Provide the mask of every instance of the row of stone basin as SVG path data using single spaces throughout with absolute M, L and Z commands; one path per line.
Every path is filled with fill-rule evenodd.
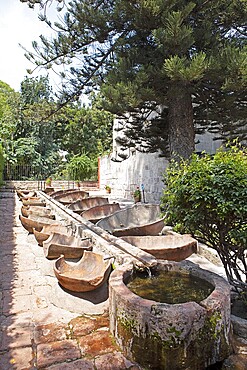
M 71 226 L 75 235 L 81 238 L 90 238 L 95 249 L 105 255 L 114 256 L 117 269 L 111 273 L 109 281 L 109 299 L 110 329 L 125 354 L 142 365 L 152 369 L 203 369 L 210 365 L 223 361 L 231 352 L 231 343 L 230 339 L 231 327 L 230 302 L 230 286 L 222 277 L 201 269 L 189 262 L 171 262 L 158 260 L 165 257 L 157 255 L 157 260 L 153 255 L 133 244 L 139 245 L 133 236 L 121 238 L 115 236 L 98 226 L 93 224 L 74 212 L 70 209 L 48 195 L 41 192 L 39 194 L 61 219 Z M 172 305 L 141 298 L 128 289 L 127 284 L 136 270 L 142 270 L 146 268 L 157 271 L 182 271 L 199 277 L 203 280 L 210 282 L 214 288 L 212 293 L 200 303 L 190 302 Z M 192 253 L 196 251 L 196 243 L 190 240 L 191 244 L 189 249 L 183 256 L 181 248 L 173 246 L 172 250 L 178 256 L 165 259 L 183 260 Z M 171 234 L 167 237 L 175 236 Z
M 104 245 L 102 252 L 115 256 L 119 267 L 111 273 L 109 281 L 109 301 L 110 329 L 125 354 L 142 365 L 155 369 L 201 369 L 221 361 L 229 355 L 230 349 L 229 335 L 230 331 L 230 287 L 224 279 L 214 274 L 202 270 L 192 264 L 185 262 L 177 263 L 158 260 L 151 254 L 133 245 L 134 236 L 121 239 L 111 234 L 98 226 L 86 221 L 81 217 L 71 212 L 51 199 L 51 203 L 57 206 L 62 218 L 65 211 L 76 229 L 76 233 L 81 237 L 90 237 L 99 249 Z M 214 287 L 213 293 L 199 304 L 194 302 L 172 305 L 141 298 L 128 289 L 127 284 L 135 269 L 142 269 L 146 267 L 157 270 L 176 271 L 186 271 L 210 282 Z M 173 247 L 173 252 L 181 255 L 182 248 Z M 189 255 L 197 250 L 191 239 L 192 246 Z

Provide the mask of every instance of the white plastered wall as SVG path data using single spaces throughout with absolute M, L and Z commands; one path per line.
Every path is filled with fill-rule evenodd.
M 102 190 L 106 184 L 111 186 L 113 196 L 129 199 L 133 198 L 132 193 L 138 185 L 140 188 L 143 183 L 144 187 L 144 191 L 145 201 L 159 203 L 164 189 L 163 177 L 169 161 L 164 157 L 160 157 L 158 153 L 142 153 L 130 148 L 124 152 L 128 158 L 119 162 L 114 161 L 118 156 L 120 148 L 115 139 L 119 132 L 113 129 L 113 150 L 111 154 L 100 158 L 100 178 L 99 185 Z M 205 151 L 211 154 L 215 152 L 217 148 L 221 145 L 221 141 L 213 141 L 213 134 L 208 133 L 196 136 L 196 151 L 199 152 Z M 118 127 L 119 121 L 115 119 L 114 127 Z

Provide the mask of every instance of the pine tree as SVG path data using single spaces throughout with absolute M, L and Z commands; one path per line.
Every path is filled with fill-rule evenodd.
M 192 1 L 178 0 L 72 0 L 68 5 L 62 24 L 55 24 L 58 30 L 57 36 L 51 41 L 41 37 L 41 45 L 33 42 L 34 52 L 28 52 L 27 56 L 39 67 L 49 68 L 57 64 L 68 65 L 62 98 L 63 102 L 79 97 L 82 92 L 88 92 L 94 89 L 100 91 L 106 108 L 119 115 L 128 113 L 129 119 L 124 128 L 128 137 L 122 144 L 126 146 L 138 145 L 139 150 L 160 150 L 171 155 L 177 154 L 187 159 L 194 150 L 196 128 L 218 130 L 219 135 L 227 134 L 233 137 L 240 133 L 241 138 L 246 138 L 244 114 L 246 110 L 244 92 L 246 85 L 246 26 L 247 4 L 245 0 L 196 0 Z M 45 6 L 48 1 L 28 1 L 30 6 L 36 3 Z M 49 23 L 44 13 L 42 18 Z M 151 115 L 154 110 L 158 115 Z

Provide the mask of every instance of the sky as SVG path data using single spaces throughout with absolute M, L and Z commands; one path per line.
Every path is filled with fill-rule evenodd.
M 20 44 L 30 51 L 32 51 L 32 41 L 38 41 L 41 34 L 48 37 L 52 36 L 52 32 L 46 24 L 38 19 L 39 8 L 34 9 L 30 9 L 26 3 L 22 3 L 18 0 L 0 0 L 0 76 L 0 80 L 8 84 L 16 91 L 20 91 L 20 83 L 24 80 L 25 76 L 34 77 L 45 73 L 40 71 L 30 75 L 25 70 L 34 68 L 32 63 L 28 61 L 24 55 L 25 51 L 18 45 Z M 55 88 L 56 84 L 59 84 L 59 79 L 52 76 L 50 76 L 50 83 Z M 53 12 L 54 17 L 55 12 Z

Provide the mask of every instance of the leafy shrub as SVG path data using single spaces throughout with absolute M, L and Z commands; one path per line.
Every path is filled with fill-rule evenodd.
M 85 154 L 81 154 L 83 155 L 77 155 L 72 158 L 68 164 L 67 168 L 70 178 L 77 181 L 90 180 L 92 176 L 97 177 L 97 166 L 95 162 L 96 161 L 91 159 Z
M 165 175 L 165 181 L 166 187 L 161 201 L 167 218 L 167 222 L 175 226 L 178 231 L 187 232 L 217 251 L 225 269 L 229 282 L 235 286 L 238 291 L 243 290 L 247 294 L 247 262 L 245 257 L 247 249 L 247 158 L 246 151 L 235 145 L 224 149 L 220 148 L 213 157 L 206 154 L 200 157 L 195 154 L 189 160 L 178 163 L 172 162 Z
M 0 145 L 0 186 L 3 182 L 3 178 L 4 164 L 3 150 L 1 144 Z

